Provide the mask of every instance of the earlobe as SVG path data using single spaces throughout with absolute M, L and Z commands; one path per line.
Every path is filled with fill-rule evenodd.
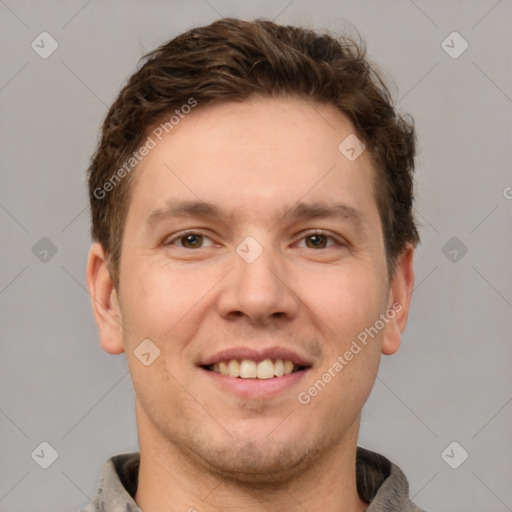
M 91 304 L 98 329 L 101 347 L 107 352 L 111 354 L 119 354 L 124 352 L 124 346 L 122 334 L 122 318 L 117 295 L 107 264 L 107 258 L 102 245 L 94 242 L 89 251 L 86 273 L 87 284 L 91 300 Z
M 392 355 L 400 348 L 401 336 L 406 327 L 414 285 L 414 271 L 413 264 L 414 246 L 409 244 L 398 259 L 395 268 L 395 272 L 391 283 L 389 297 L 387 315 L 389 320 L 386 326 L 384 333 L 382 348 L 382 353 L 386 355 Z

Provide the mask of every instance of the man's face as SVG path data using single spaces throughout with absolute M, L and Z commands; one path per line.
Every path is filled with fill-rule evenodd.
M 256 99 L 242 103 L 227 103 L 193 111 L 145 157 L 138 168 L 124 233 L 120 270 L 119 319 L 124 328 L 105 344 L 111 352 L 125 350 L 135 388 L 141 446 L 149 439 L 171 453 L 179 453 L 224 475 L 237 473 L 240 479 L 286 478 L 349 437 L 355 444 L 361 409 L 371 390 L 382 350 L 389 354 L 398 348 L 396 319 L 389 321 L 365 346 L 340 368 L 336 364 L 362 332 L 373 325 L 396 299 L 388 281 L 382 229 L 373 189 L 373 171 L 367 151 L 351 162 L 337 147 L 355 131 L 348 119 L 328 106 L 290 99 Z M 244 379 L 218 373 L 230 359 L 242 362 L 249 375 L 263 359 L 290 361 L 301 370 L 281 377 Z M 133 353 L 146 338 L 159 348 L 161 354 L 147 367 Z M 272 366 L 267 363 L 260 366 L 262 377 L 267 371 L 281 373 L 280 362 Z M 325 383 L 316 394 L 303 394 L 320 379 Z M 206 202 L 218 209 L 215 216 L 207 207 L 193 204 Z M 331 368 L 331 379 L 321 377 Z M 330 215 L 320 209 L 333 209 Z

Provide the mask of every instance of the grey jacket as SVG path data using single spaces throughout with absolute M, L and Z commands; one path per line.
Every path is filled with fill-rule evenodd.
M 356 469 L 357 489 L 360 497 L 370 504 L 366 512 L 426 512 L 409 500 L 408 494 L 409 490 L 407 478 L 400 469 L 386 458 L 374 452 L 358 447 L 357 452 Z M 111 458 L 105 463 L 101 476 L 97 493 L 92 502 L 85 507 L 81 512 L 142 512 L 134 500 L 138 482 L 139 453 L 117 455 Z

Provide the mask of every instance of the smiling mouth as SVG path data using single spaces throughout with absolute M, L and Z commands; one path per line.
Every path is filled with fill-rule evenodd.
M 258 362 L 248 359 L 236 360 L 238 359 L 230 359 L 217 363 L 203 366 L 202 368 L 215 373 L 233 378 L 246 379 L 269 379 L 280 378 L 306 369 L 306 367 L 297 365 L 290 360 L 276 359 L 265 359 Z

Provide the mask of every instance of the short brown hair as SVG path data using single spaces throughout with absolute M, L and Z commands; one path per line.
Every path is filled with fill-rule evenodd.
M 143 143 L 149 130 L 193 98 L 201 108 L 218 102 L 243 101 L 255 96 L 275 97 L 292 95 L 332 105 L 348 116 L 371 156 L 377 173 L 374 181 L 376 200 L 382 224 L 389 278 L 393 276 L 396 260 L 408 243 L 418 244 L 419 237 L 413 215 L 413 180 L 415 141 L 413 121 L 396 113 L 387 87 L 366 56 L 364 44 L 345 37 L 338 37 L 299 27 L 279 25 L 265 20 L 245 21 L 225 17 L 205 27 L 191 29 L 146 55 L 139 70 L 132 75 L 109 110 L 102 127 L 101 139 L 87 171 L 92 222 L 91 237 L 102 244 L 108 256 L 109 267 L 115 286 L 119 285 L 119 268 L 124 227 L 132 191 L 133 173 L 119 173 L 116 181 L 112 182 L 116 170 L 121 169 Z M 111 187 L 104 186 L 110 180 Z

